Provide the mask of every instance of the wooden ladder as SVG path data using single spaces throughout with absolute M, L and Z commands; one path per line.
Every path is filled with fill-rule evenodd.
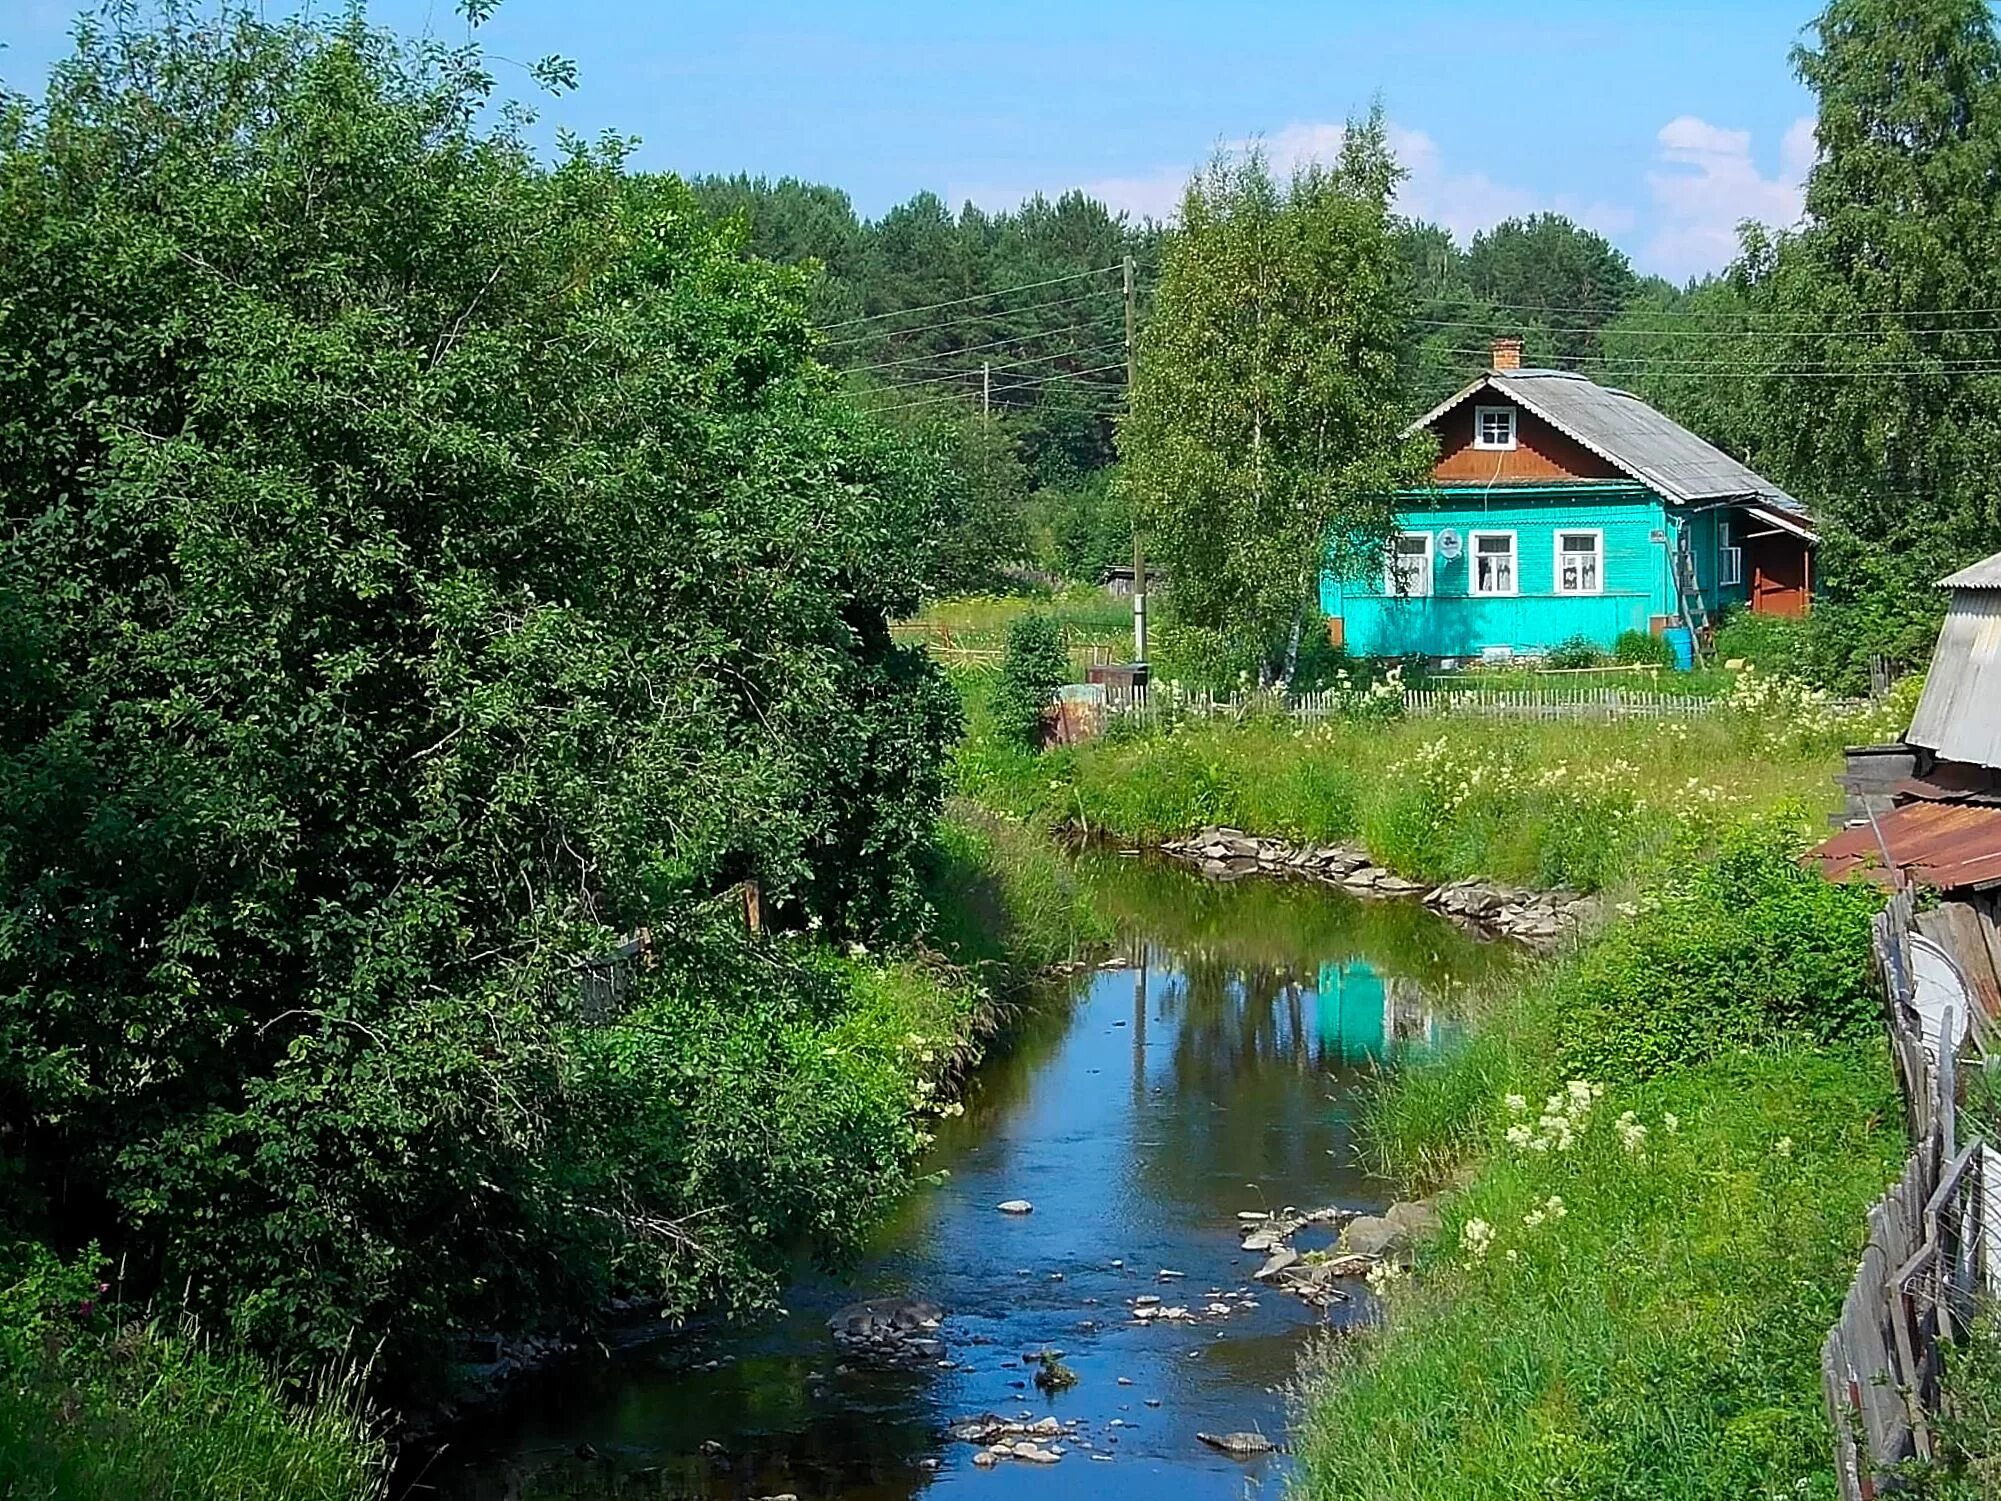
M 1693 659 L 1700 665 L 1705 655 L 1704 634 L 1714 624 L 1699 584 L 1685 530 L 1680 533 L 1676 543 L 1674 573 L 1683 625 L 1691 632 Z

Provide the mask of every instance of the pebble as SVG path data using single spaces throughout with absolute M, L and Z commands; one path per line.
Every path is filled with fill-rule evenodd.
M 1032 1213 L 1033 1209 L 1032 1203 L 1025 1199 L 1011 1199 L 999 1203 L 996 1207 L 999 1212 L 1012 1215 L 1026 1215 Z

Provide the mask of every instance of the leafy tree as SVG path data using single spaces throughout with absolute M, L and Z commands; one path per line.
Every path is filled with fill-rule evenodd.
M 1922 662 L 1943 607 L 1935 580 L 2001 545 L 2001 380 L 1993 366 L 1992 309 L 2001 305 L 2001 59 L 1991 12 L 1981 0 L 1832 0 L 1816 24 L 1814 42 L 1794 53 L 1799 74 L 1817 96 L 1819 157 L 1807 183 L 1805 225 L 1773 243 L 1755 232 L 1746 240 L 1746 273 L 1756 278 L 1773 352 L 1759 392 L 1763 435 L 1779 476 L 1822 508 L 1820 632 L 1831 676 L 1858 682 L 1871 651 Z
M 1523 324 L 1534 323 L 1549 332 L 1551 348 L 1559 365 L 1588 358 L 1599 353 L 1597 331 L 1617 314 L 1638 284 L 1627 258 L 1602 237 L 1558 214 L 1545 213 L 1509 220 L 1473 237 L 1464 260 L 1471 292 Z
M 1007 586 L 1009 573 L 1025 564 L 1029 553 L 1028 495 L 1029 479 L 1012 426 L 1004 416 L 982 417 L 978 412 L 953 402 L 941 402 L 894 414 L 888 419 L 922 462 L 928 511 L 929 560 L 923 580 L 926 593 L 935 596 L 990 592 Z
M 40 102 L 8 101 L 0 131 L 0 862 L 0 1159 L 17 1224 L 75 1243 L 96 1237 L 262 1346 L 315 1353 L 593 1308 L 608 1288 L 733 1290 L 797 1241 L 851 1238 L 908 1150 L 906 1081 L 821 1038 L 857 1001 L 831 959 L 782 936 L 751 946 L 728 920 L 734 884 L 755 877 L 778 927 L 868 938 L 909 923 L 957 706 L 934 667 L 891 641 L 885 620 L 916 604 L 934 536 L 927 477 L 812 358 L 808 276 L 744 257 L 744 224 L 718 228 L 678 182 L 626 178 L 621 144 L 570 145 L 546 168 L 502 113 L 477 50 L 402 46 L 352 14 L 329 27 L 170 10 L 155 31 L 87 24 Z M 582 1027 L 577 963 L 644 928 L 654 955 L 596 1027 Z
M 1422 473 L 1425 440 L 1399 436 L 1405 412 L 1399 378 L 1408 309 L 1387 206 L 1398 176 L 1378 113 L 1349 130 L 1336 166 L 1302 170 L 1282 189 L 1259 154 L 1218 159 L 1187 188 L 1178 229 L 1167 237 L 1152 317 L 1142 336 L 1138 382 L 1121 439 L 1126 483 L 1151 553 L 1173 577 L 1172 619 L 1198 650 L 1255 665 L 1262 679 L 1289 675 L 1303 619 L 1323 565 L 1352 568 L 1379 561 L 1394 520 L 1396 490 Z
M 1004 662 L 990 706 L 997 732 L 1003 740 L 1032 750 L 1041 748 L 1045 734 L 1046 714 L 1059 688 L 1070 679 L 1070 666 L 1062 629 L 1052 617 L 1038 612 L 1020 616 L 1010 626 Z

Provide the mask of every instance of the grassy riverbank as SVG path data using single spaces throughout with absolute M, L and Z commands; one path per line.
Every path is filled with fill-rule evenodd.
M 1723 830 L 1749 816 L 1786 806 L 1803 827 L 1817 825 L 1834 803 L 1840 746 L 1873 738 L 1908 720 L 1910 689 L 1875 710 L 1848 711 L 1778 680 L 1740 683 L 1717 714 L 1697 719 L 1533 722 L 1466 718 L 1347 717 L 1303 727 L 1284 720 L 1198 722 L 1032 755 L 988 732 L 984 716 L 985 679 L 961 675 L 972 730 L 954 761 L 956 785 L 966 797 L 1048 826 L 1071 825 L 1141 841 L 1155 841 L 1208 824 L 1226 824 L 1267 835 L 1324 842 L 1360 839 L 1379 862 L 1409 877 L 1436 881 L 1471 876 L 1587 890 L 1614 888 L 1712 845 Z
M 1828 887 L 1792 865 L 1784 842 L 1739 832 L 1724 855 L 1577 954 L 1500 998 L 1459 1048 L 1414 1064 L 1386 1081 L 1365 1122 L 1378 1167 L 1423 1181 L 1457 1180 L 1444 1229 L 1408 1278 L 1389 1284 L 1384 1330 L 1325 1350 L 1305 1384 L 1298 1433 L 1305 1495 L 1411 1501 L 1534 1495 L 1704 1498 L 1832 1496 L 1831 1440 L 1819 1393 L 1817 1353 L 1865 1238 L 1865 1210 L 1895 1174 L 1904 1151 L 1896 1099 L 1867 984 L 1868 893 Z

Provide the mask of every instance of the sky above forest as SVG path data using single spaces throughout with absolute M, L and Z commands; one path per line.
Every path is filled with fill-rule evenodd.
M 1601 231 L 1642 269 L 1680 280 L 1727 264 L 1741 219 L 1792 223 L 1812 156 L 1811 101 L 1788 62 L 1819 7 L 1811 0 L 1529 0 L 1503 7 L 1450 0 L 1305 0 L 1284 4 L 1181 3 L 1177 0 L 1016 0 L 1000 6 L 863 0 L 673 4 L 655 0 L 505 0 L 480 36 L 495 56 L 525 62 L 555 52 L 579 64 L 578 92 L 539 102 L 539 129 L 639 136 L 638 166 L 694 173 L 789 175 L 844 187 L 861 213 L 874 217 L 922 188 L 998 210 L 1031 193 L 1081 188 L 1134 215 L 1171 215 L 1189 173 L 1214 151 L 1257 139 L 1281 167 L 1337 150 L 1343 121 L 1380 99 L 1408 176 L 1400 206 L 1466 237 L 1506 217 L 1551 209 Z M 66 46 L 77 8 L 68 0 L 0 0 L 0 80 L 36 92 Z M 371 17 L 402 32 L 462 40 L 467 29 L 450 0 L 371 0 Z M 524 71 L 501 64 L 503 89 L 536 95 Z

